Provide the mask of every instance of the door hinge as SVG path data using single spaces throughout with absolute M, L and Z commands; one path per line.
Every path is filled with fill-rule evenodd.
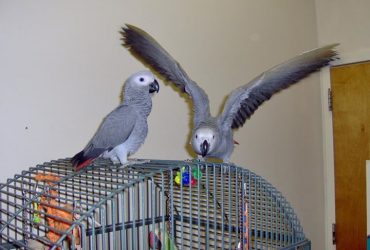
M 332 244 L 335 245 L 336 243 L 336 225 L 334 222 L 332 225 Z
M 333 100 L 332 91 L 330 87 L 328 90 L 328 107 L 329 111 L 332 111 L 333 109 Z

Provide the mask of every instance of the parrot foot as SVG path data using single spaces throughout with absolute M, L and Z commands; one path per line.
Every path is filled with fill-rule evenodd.
M 114 165 L 119 164 L 120 164 L 120 160 L 116 157 L 114 156 L 110 156 L 112 157 L 106 157 L 111 160 Z
M 229 170 L 235 169 L 236 164 L 235 164 L 231 162 L 224 162 L 224 164 L 222 164 L 222 173 L 228 173 L 231 171 Z
M 222 165 L 222 173 L 225 174 L 229 172 L 230 170 L 230 166 L 224 165 Z
M 196 158 L 192 159 L 185 159 L 184 162 L 196 162 L 194 163 L 202 162 L 202 161 Z
M 142 164 L 150 162 L 150 160 L 145 160 L 133 158 L 129 158 L 127 162 L 120 164 L 123 166 L 121 167 L 126 167 L 132 165 Z
M 198 155 L 196 160 L 199 162 L 206 162 L 206 158 L 201 156 L 202 155 Z

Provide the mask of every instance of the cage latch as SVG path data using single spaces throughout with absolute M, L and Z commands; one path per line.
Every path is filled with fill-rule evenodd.
M 332 225 L 332 244 L 335 245 L 336 243 L 336 225 L 334 222 Z

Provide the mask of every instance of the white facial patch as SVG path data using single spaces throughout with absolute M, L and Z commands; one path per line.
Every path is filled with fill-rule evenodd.
M 141 71 L 134 75 L 134 79 L 135 83 L 139 86 L 147 86 L 151 84 L 154 80 L 154 75 L 147 71 Z
M 152 78 L 147 77 L 149 76 L 139 76 L 137 77 L 135 83 L 136 81 L 137 85 L 142 86 L 147 86 L 152 82 L 155 80 Z
M 212 129 L 205 127 L 204 128 L 200 128 L 196 130 L 194 135 L 193 136 L 192 140 L 192 144 L 195 150 L 199 152 L 196 152 L 199 154 L 201 150 L 200 149 L 201 146 L 206 140 L 209 145 L 209 151 L 213 151 L 212 150 L 214 147 L 216 138 L 215 135 L 214 131 Z
M 196 129 L 195 137 L 199 137 L 196 139 L 199 139 L 203 141 L 206 140 L 210 142 L 210 141 L 214 139 L 214 134 L 213 130 L 212 130 L 209 128 L 201 128 L 197 130 Z

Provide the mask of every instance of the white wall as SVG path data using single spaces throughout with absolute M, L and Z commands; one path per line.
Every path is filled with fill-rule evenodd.
M 316 5 L 318 29 L 318 38 L 320 43 L 324 44 L 334 40 L 340 43 L 340 52 L 346 56 L 349 54 L 359 53 L 361 52 L 366 53 L 370 46 L 370 34 L 369 23 L 370 17 L 369 13 L 370 7 L 370 2 L 366 0 L 360 0 L 355 3 L 346 1 L 316 0 Z
M 346 1 L 316 0 L 316 7 L 319 44 L 325 44 L 331 41 L 340 42 L 339 50 L 341 59 L 338 64 L 355 62 L 359 61 L 370 60 L 370 28 L 369 30 L 370 17 L 369 13 L 370 7 L 370 1 L 362 0 L 354 2 Z M 335 220 L 335 204 L 334 181 L 333 139 L 332 132 L 332 123 L 331 114 L 328 110 L 327 103 L 323 101 L 322 105 L 323 124 L 324 166 L 324 179 L 325 201 L 325 222 L 326 220 L 325 230 L 326 238 L 325 249 L 336 249 L 332 244 L 331 233 L 331 227 Z M 327 90 L 330 86 L 330 77 L 329 70 L 324 70 L 321 75 L 322 98 L 326 100 L 327 94 Z
M 0 135 L 1 181 L 35 164 L 54 159 L 71 156 L 82 148 L 95 131 L 103 116 L 118 104 L 122 83 L 129 74 L 144 67 L 120 45 L 118 30 L 125 23 L 131 23 L 141 27 L 156 37 L 161 43 L 183 66 L 192 78 L 206 90 L 212 103 L 212 112 L 216 113 L 226 94 L 270 67 L 317 45 L 315 6 L 313 1 L 282 0 L 278 1 L 227 1 L 199 0 L 177 1 L 164 0 L 150 1 L 8 1 L 0 0 L 0 105 L 1 129 Z M 240 144 L 235 151 L 232 161 L 248 168 L 263 176 L 280 190 L 296 210 L 307 235 L 312 241 L 314 249 L 324 249 L 324 223 L 321 121 L 321 109 L 319 79 L 318 74 L 277 95 L 259 109 L 248 123 L 237 132 L 235 138 Z M 162 84 L 161 92 L 154 98 L 154 105 L 149 121 L 150 131 L 146 143 L 134 157 L 168 159 L 185 159 L 190 157 L 185 148 L 187 135 L 189 131 L 189 108 L 176 92 Z

